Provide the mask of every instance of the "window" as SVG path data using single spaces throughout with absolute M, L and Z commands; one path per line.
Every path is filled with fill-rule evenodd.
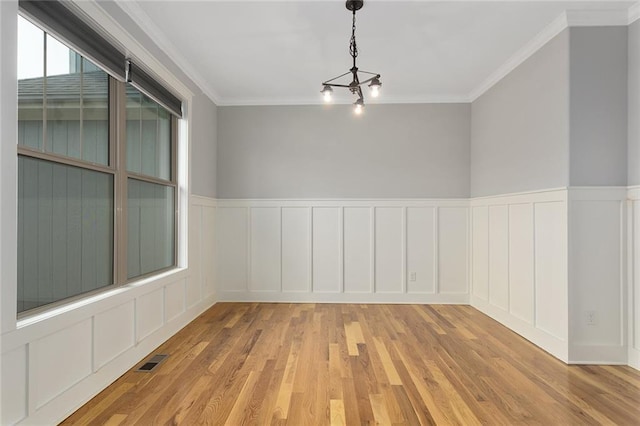
M 172 266 L 175 261 L 175 206 L 176 190 L 174 181 L 173 160 L 176 154 L 172 151 L 173 143 L 171 116 L 166 110 L 130 85 L 127 85 L 126 102 L 126 144 L 128 225 L 127 266 L 127 278 L 133 278 Z
M 48 15 L 30 7 L 63 7 L 55 2 L 23 2 L 20 9 L 29 17 L 18 16 L 18 290 L 17 309 L 19 313 L 117 285 L 176 266 L 177 216 L 176 143 L 179 100 L 169 97 L 173 108 L 166 108 L 146 94 L 162 99 L 163 88 L 146 91 L 144 83 L 157 84 L 146 73 L 143 84 L 124 83 L 125 63 L 122 59 L 122 75 L 103 71 L 110 68 L 101 61 L 99 65 L 29 20 L 42 22 Z M 83 36 L 90 30 L 83 28 Z

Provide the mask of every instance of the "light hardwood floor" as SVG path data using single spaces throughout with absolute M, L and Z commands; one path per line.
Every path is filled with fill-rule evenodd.
M 472 307 L 464 306 L 218 303 L 153 352 L 171 354 L 153 373 L 128 372 L 66 420 L 64 424 L 229 424 L 285 424 L 289 425 L 362 424 L 481 424 L 497 425 L 530 424 L 558 425 L 571 424 L 640 424 L 640 372 L 624 366 L 567 366 Z

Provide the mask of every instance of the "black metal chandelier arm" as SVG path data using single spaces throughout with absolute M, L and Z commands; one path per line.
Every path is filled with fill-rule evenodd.
M 365 71 L 360 69 L 358 69 L 358 72 L 361 73 L 372 75 L 373 75 L 378 78 L 382 77 L 380 75 L 380 74 L 372 72 Z
M 364 85 L 371 82 L 376 79 L 378 79 L 381 77 L 378 75 L 375 76 L 360 82 L 359 83 L 360 86 Z
M 325 83 L 321 83 L 325 86 L 336 87 L 349 88 L 353 86 L 341 84 Z
M 344 76 L 348 74 L 351 74 L 351 71 L 340 76 L 322 83 L 322 85 L 324 85 L 334 87 L 342 87 L 346 88 L 355 87 L 352 85 L 347 85 L 343 84 L 331 83 L 330 82 L 336 79 Z M 363 81 L 357 81 L 357 86 L 361 86 L 366 84 L 369 83 L 375 79 L 380 78 L 380 75 L 371 73 L 374 77 L 369 78 Z
M 330 82 L 345 76 L 348 75 L 352 74 L 351 71 L 346 72 L 338 76 L 326 81 L 321 84 L 325 85 L 331 85 Z

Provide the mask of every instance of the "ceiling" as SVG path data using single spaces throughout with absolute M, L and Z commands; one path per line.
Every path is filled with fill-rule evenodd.
M 348 47 L 351 29 L 351 15 L 342 1 L 174 1 L 122 2 L 121 6 L 218 105 L 301 104 L 321 103 L 321 82 L 348 71 L 351 65 Z M 469 2 L 397 1 L 369 0 L 357 14 L 358 65 L 360 69 L 380 73 L 383 86 L 379 99 L 365 96 L 366 103 L 467 102 L 475 98 L 542 44 L 568 24 L 565 11 L 580 24 L 618 24 L 627 22 L 630 9 L 637 9 L 636 2 L 590 1 L 557 2 L 553 1 Z M 346 91 L 336 94 L 338 102 L 354 102 Z

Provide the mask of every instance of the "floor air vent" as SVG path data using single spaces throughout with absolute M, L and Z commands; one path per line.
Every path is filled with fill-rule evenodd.
M 139 372 L 150 372 L 153 370 L 162 362 L 169 356 L 165 354 L 158 354 L 156 355 L 155 355 L 143 364 L 136 370 L 134 371 Z

